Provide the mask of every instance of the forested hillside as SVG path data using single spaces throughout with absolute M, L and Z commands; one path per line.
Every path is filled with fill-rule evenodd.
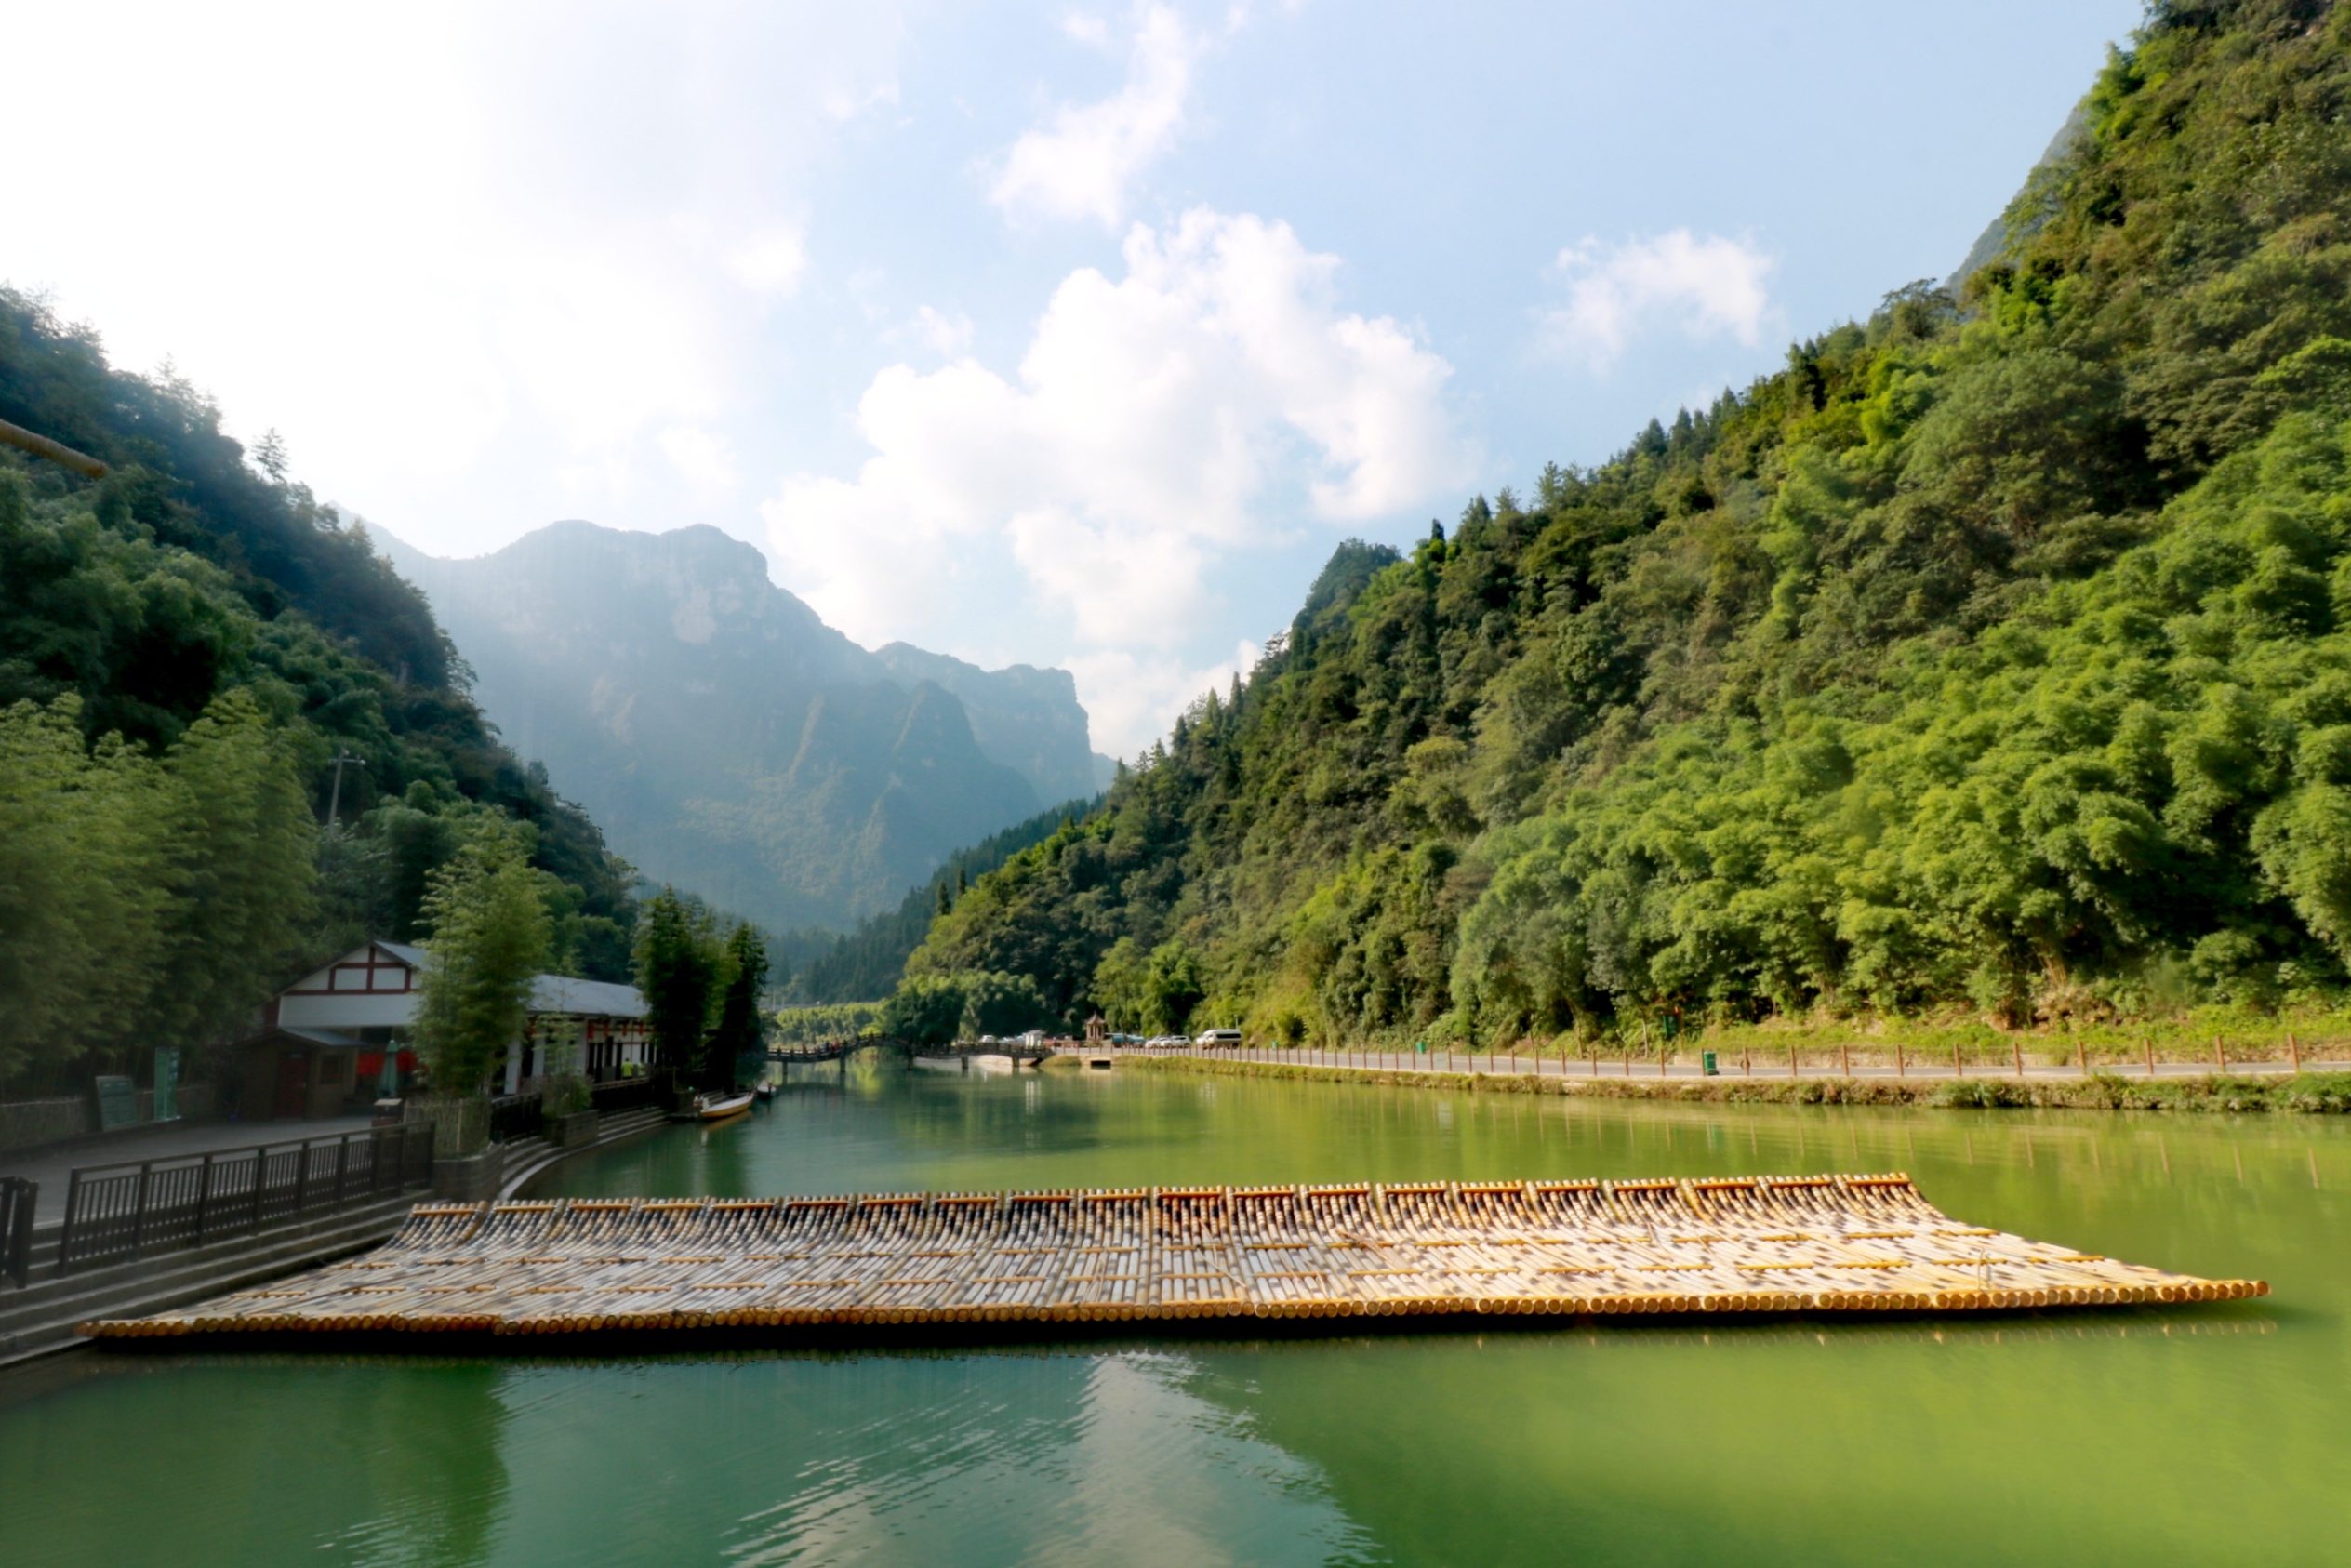
M 39 300 L 0 289 L 0 418 L 100 459 L 111 471 L 99 479 L 0 446 L 0 1075 L 139 1045 L 202 1043 L 233 1032 L 259 996 L 316 956 L 366 934 L 405 937 L 416 932 L 427 877 L 486 816 L 522 820 L 555 917 L 558 952 L 573 973 L 617 979 L 627 974 L 631 872 L 607 853 L 595 825 L 503 746 L 483 720 L 423 600 L 304 486 L 291 482 L 273 441 L 251 456 L 219 430 L 219 411 L 185 384 L 110 369 L 93 333 L 58 322 Z M 337 755 L 345 755 L 336 831 L 324 834 Z
M 1073 800 L 990 836 L 951 856 L 932 879 L 909 888 L 897 909 L 868 917 L 811 957 L 791 977 L 788 990 L 788 1003 L 794 1006 L 874 1001 L 887 997 L 901 979 L 909 956 L 923 943 L 934 915 L 947 911 L 967 892 L 972 879 L 1002 867 L 1013 855 L 1043 842 L 1064 826 L 1085 818 L 1093 803 Z
M 1813 1012 L 1968 1010 L 2011 1022 L 2144 1013 L 2209 998 L 2256 1007 L 2341 998 L 2351 945 L 2351 15 L 2319 0 L 2158 5 L 2091 87 L 2082 130 L 2016 198 L 2005 249 L 1952 292 L 1912 285 L 1861 321 L 1793 347 L 1784 370 L 1639 438 L 1595 470 L 1549 468 L 1529 492 L 1478 498 L 1411 552 L 1342 547 L 1282 644 L 1229 692 L 1206 696 L 1095 815 L 1014 858 L 934 923 L 909 976 L 1027 976 L 1072 1026 L 1096 1008 L 1127 1028 L 1242 1022 L 1263 1038 L 1499 1038 Z
M 562 777 L 625 857 L 656 881 L 678 884 L 778 931 L 816 927 L 833 934 L 889 908 L 952 852 L 1058 801 L 1096 792 L 1087 719 L 1069 672 L 1019 667 L 991 671 L 900 644 L 871 653 L 822 621 L 809 605 L 772 582 L 760 551 L 707 525 L 653 535 L 573 521 L 549 525 L 488 555 L 456 560 L 430 557 L 379 535 L 392 565 L 425 592 L 474 676 L 474 696 L 510 740 Z

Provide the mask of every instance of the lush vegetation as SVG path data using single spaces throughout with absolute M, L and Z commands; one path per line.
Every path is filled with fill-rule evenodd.
M 2351 15 L 2313 0 L 2159 5 L 2092 88 L 2083 137 L 2019 194 L 2003 252 L 1954 294 L 1914 284 L 1869 317 L 1792 348 L 1786 369 L 1641 436 L 1598 469 L 1547 469 L 1529 494 L 1479 498 L 1410 553 L 1349 544 L 1332 559 L 1283 643 L 1231 691 L 1206 696 L 1099 809 L 976 880 L 908 962 L 906 992 L 970 973 L 1024 976 L 1070 1028 L 1096 1010 L 1128 1028 L 1242 1023 L 1262 1040 L 1508 1040 L 1813 1015 L 1965 1013 L 2010 1026 L 2229 1008 L 2336 1007 L 2351 977 Z
M 732 1089 L 742 1056 L 764 1049 L 767 1025 L 760 1007 L 770 967 L 764 937 L 749 923 L 737 922 L 727 930 L 719 915 L 699 899 L 667 886 L 644 904 L 636 933 L 635 979 L 645 1003 L 656 1059 L 705 1089 Z
M 932 878 L 910 887 L 897 910 L 870 917 L 810 954 L 791 978 L 787 997 L 796 1006 L 858 1002 L 888 997 L 900 981 L 908 956 L 922 944 L 934 915 L 946 911 L 968 888 L 972 878 L 999 868 L 1016 853 L 1043 841 L 1062 825 L 1083 818 L 1093 808 L 1093 802 L 1072 801 L 1020 822 L 950 857 Z
M 39 301 L 0 289 L 0 417 L 98 457 L 112 469 L 101 481 L 0 447 L 0 1076 L 61 1085 L 93 1059 L 135 1068 L 152 1044 L 207 1045 L 241 1032 L 254 1005 L 308 964 L 368 935 L 411 939 L 428 930 L 436 873 L 473 844 L 509 830 L 551 914 L 552 962 L 573 973 L 620 979 L 628 974 L 632 872 L 607 854 L 596 827 L 500 745 L 464 689 L 463 671 L 424 605 L 339 515 L 289 478 L 274 441 L 251 455 L 219 430 L 219 411 L 183 383 L 111 370 L 93 333 L 59 323 Z
M 1008 1037 L 1050 1026 L 1055 1018 L 1037 983 L 1029 976 L 996 972 L 970 971 L 910 975 L 895 991 L 877 1017 L 878 1033 L 899 1043 L 919 1045 Z
M 297 746 L 246 691 L 219 696 L 159 754 L 112 739 L 93 749 L 85 742 L 76 697 L 0 709 L 0 1082 L 57 1057 L 59 1045 L 128 1044 L 127 1020 L 174 1040 L 208 1040 L 234 1030 L 256 1001 L 252 976 L 299 960 L 312 920 L 313 851 Z
M 877 1023 L 885 1003 L 870 1002 L 788 1006 L 773 1015 L 775 1037 L 780 1044 L 800 1046 L 812 1045 L 879 1032 Z
M 538 878 L 526 862 L 523 834 L 514 827 L 488 828 L 470 838 L 454 857 L 432 872 L 424 909 L 431 926 L 431 955 L 422 974 L 414 1040 L 437 1091 L 447 1096 L 478 1094 L 511 1042 L 524 1037 L 533 983 L 548 961 L 551 924 Z

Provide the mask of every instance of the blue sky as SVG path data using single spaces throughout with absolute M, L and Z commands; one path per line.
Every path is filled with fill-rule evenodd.
M 562 516 L 652 530 L 708 522 L 763 546 L 775 577 L 857 639 L 1072 669 L 1104 749 L 1131 754 L 1282 624 L 1337 538 L 1408 539 L 1478 492 L 1611 454 L 1645 421 L 1775 366 L 1789 341 L 1865 312 L 1889 288 L 1952 269 L 2140 14 L 2134 0 L 1986 0 L 1975 5 L 1113 4 L 416 5 L 365 14 L 309 5 L 183 7 L 86 2 L 18 20 L 20 46 L 53 64 L 0 102 L 0 136 L 42 156 L 0 219 L 0 276 L 100 328 L 119 364 L 177 366 L 249 438 L 274 426 L 313 488 L 437 554 L 480 553 Z

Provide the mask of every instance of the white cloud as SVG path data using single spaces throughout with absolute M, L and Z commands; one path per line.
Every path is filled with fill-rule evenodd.
M 807 261 L 803 232 L 796 226 L 777 226 L 746 239 L 729 251 L 724 259 L 727 272 L 745 287 L 756 293 L 787 296 L 796 293 Z
M 1636 337 L 1662 324 L 1677 326 L 1691 338 L 1702 339 L 1726 331 L 1749 347 L 1759 343 L 1771 309 L 1765 282 L 1773 259 L 1745 243 L 1715 235 L 1697 237 L 1684 228 L 1609 247 L 1590 239 L 1561 251 L 1554 268 L 1566 291 L 1565 304 L 1540 312 L 1547 343 L 1556 352 L 1585 360 L 1595 372 L 1609 368 Z
M 891 343 L 912 343 L 942 358 L 954 359 L 969 352 L 976 332 L 969 317 L 959 312 L 950 315 L 927 305 L 919 308 L 912 319 L 890 329 L 883 336 Z
M 441 505 L 453 486 L 577 512 L 654 503 L 675 458 L 663 432 L 706 426 L 743 395 L 758 346 L 740 324 L 802 282 L 806 171 L 840 134 L 840 119 L 894 97 L 900 32 L 894 4 L 845 7 L 796 0 L 754 8 L 728 0 L 582 9 L 535 0 L 493 8 L 427 0 L 387 13 L 264 0 L 198 9 L 150 0 L 84 0 L 12 18 L 24 59 L 106 59 L 110 91 L 132 109 L 91 119 L 85 79 L 71 72 L 31 73 L 0 98 L 0 141 L 34 146 L 56 124 L 84 124 L 74 158 L 28 164 L 17 195 L 56 220 L 12 230 L 0 275 L 20 285 L 55 284 L 61 312 L 100 324 L 117 364 L 143 369 L 169 354 L 245 428 L 281 427 L 304 478 L 432 549 L 466 551 L 488 504 Z M 177 235 L 170 266 L 156 265 L 155 233 Z
M 1193 67 L 1204 41 L 1187 31 L 1181 16 L 1166 6 L 1139 7 L 1125 85 L 1118 94 L 1098 102 L 1057 109 L 1049 127 L 1031 130 L 1014 143 L 990 193 L 993 200 L 1008 212 L 1029 212 L 1063 219 L 1090 217 L 1114 230 L 1126 212 L 1127 186 L 1145 166 L 1171 146 L 1183 127 Z M 1108 44 L 1107 29 L 1098 18 L 1072 17 L 1066 26 L 1080 41 Z
M 1125 649 L 1099 649 L 1083 652 L 1063 661 L 1077 682 L 1087 711 L 1095 749 L 1131 762 L 1155 739 L 1167 736 L 1176 717 L 1211 689 L 1224 694 L 1236 673 L 1247 673 L 1264 651 L 1257 644 L 1242 639 L 1229 658 L 1203 665 L 1174 656 L 1143 654 Z
M 902 364 L 878 373 L 859 402 L 858 429 L 874 452 L 853 479 L 803 473 L 764 507 L 781 578 L 859 641 L 923 640 L 976 591 L 1003 596 L 997 615 L 1045 615 L 1070 632 L 1083 695 L 1113 743 L 1137 737 L 1126 724 L 1164 707 L 1211 601 L 1207 573 L 1231 552 L 1275 540 L 1304 520 L 1346 525 L 1397 514 L 1470 477 L 1471 457 L 1455 434 L 1441 396 L 1451 367 L 1394 320 L 1341 312 L 1333 297 L 1334 258 L 1308 252 L 1288 225 L 1198 209 L 1163 233 L 1138 224 L 1125 240 L 1123 279 L 1081 269 L 1060 283 L 1011 380 L 967 357 L 925 374 Z
M 680 426 L 662 431 L 657 442 L 672 465 L 698 493 L 706 498 L 724 496 L 735 490 L 741 477 L 730 444 L 724 435 L 701 428 Z

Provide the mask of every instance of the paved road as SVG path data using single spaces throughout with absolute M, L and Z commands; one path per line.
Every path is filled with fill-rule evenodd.
M 60 1220 L 73 1168 L 154 1161 L 339 1136 L 369 1127 L 372 1115 L 362 1113 L 313 1121 L 193 1122 L 124 1129 L 104 1136 L 0 1155 L 0 1176 L 27 1176 L 41 1184 L 34 1222 L 41 1226 Z

